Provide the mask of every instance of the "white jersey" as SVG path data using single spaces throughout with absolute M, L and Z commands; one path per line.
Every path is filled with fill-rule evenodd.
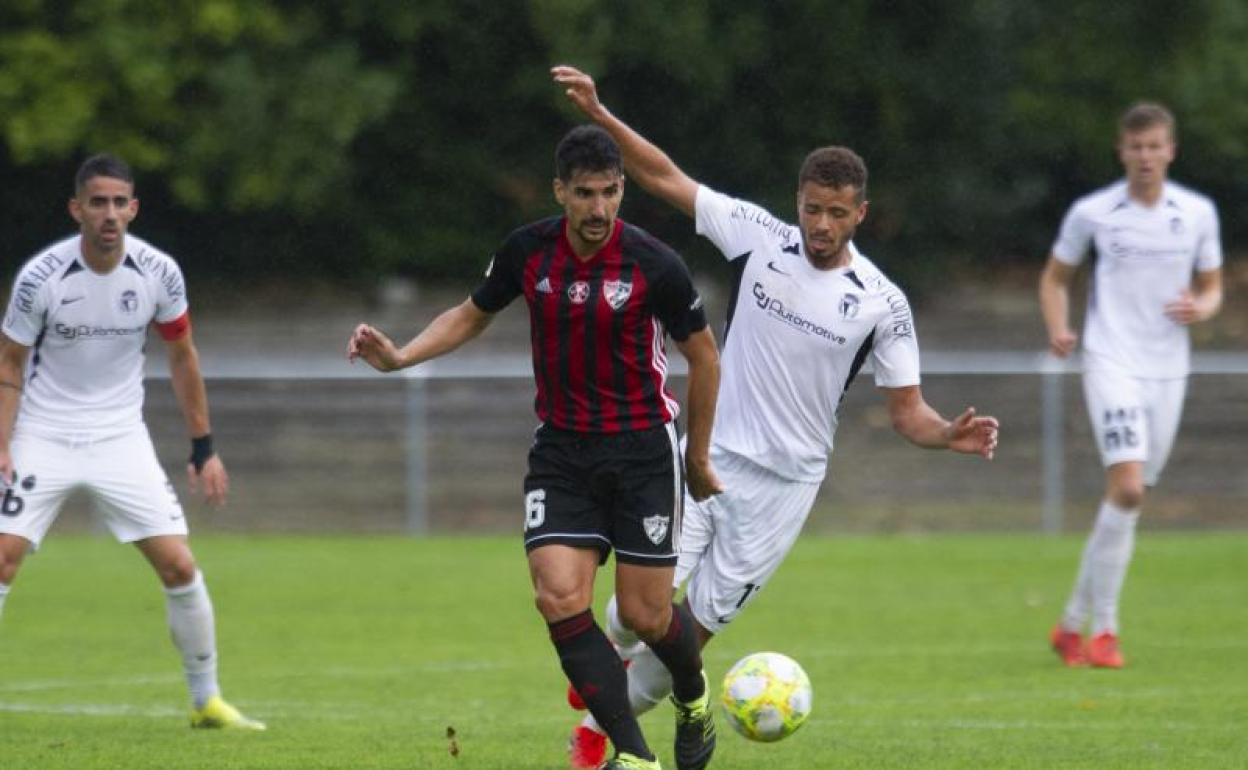
M 834 441 L 838 408 L 847 387 L 869 357 L 873 365 L 877 387 L 905 387 L 919 384 L 919 353 L 911 310 L 904 293 L 851 244 L 852 260 L 847 267 L 819 271 L 806 258 L 799 228 L 780 221 L 761 208 L 700 186 L 696 198 L 696 231 L 710 239 L 729 260 L 735 275 L 721 362 L 722 374 L 712 440 L 714 445 L 747 458 L 785 478 L 806 482 L 822 480 Z
M 183 276 L 173 259 L 136 237 L 126 235 L 122 262 L 104 276 L 88 268 L 81 254 L 81 236 L 75 236 L 55 244 L 27 262 L 18 273 L 2 327 L 3 333 L 14 341 L 32 348 L 17 420 L 22 429 L 97 435 L 142 423 L 144 348 L 148 324 L 174 321 L 188 311 Z
M 1190 341 L 1187 328 L 1164 316 L 1164 305 L 1178 299 L 1182 291 L 1190 287 L 1193 271 L 1215 270 L 1223 265 L 1217 211 L 1210 199 L 1173 182 L 1166 182 L 1160 201 L 1151 208 L 1131 199 L 1124 180 L 1075 201 L 1065 218 L 1052 252 L 1057 260 L 1073 266 L 1081 263 L 1092 245 L 1098 255 L 1089 297 L 1084 332 L 1085 370 L 1111 370 L 1141 378 L 1184 378 L 1189 372 Z

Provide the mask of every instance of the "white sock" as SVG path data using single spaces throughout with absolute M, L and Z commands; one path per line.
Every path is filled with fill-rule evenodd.
M 189 690 L 195 707 L 200 707 L 211 697 L 220 693 L 217 678 L 217 654 L 215 642 L 215 622 L 212 604 L 201 573 L 197 571 L 191 583 L 185 586 L 165 589 L 168 622 L 173 642 L 181 654 Z
M 1106 500 L 1101 506 L 1092 537 L 1093 551 L 1091 566 L 1092 630 L 1094 636 L 1106 632 L 1118 634 L 1118 607 L 1123 584 L 1133 552 L 1136 527 L 1139 517 L 1139 509 L 1122 509 Z
M 672 682 L 670 672 L 651 650 L 643 644 L 640 652 L 634 656 L 627 671 L 629 703 L 633 714 L 639 716 L 651 710 L 665 699 L 672 691 Z M 581 724 L 601 734 L 605 732 L 591 715 L 586 715 Z
M 4 604 L 10 589 L 9 584 L 0 583 L 0 616 L 3 615 Z
M 645 645 L 635 633 L 624 625 L 619 617 L 616 597 L 612 595 L 609 600 L 606 610 L 606 634 L 616 647 L 621 658 L 627 661 L 645 649 Z

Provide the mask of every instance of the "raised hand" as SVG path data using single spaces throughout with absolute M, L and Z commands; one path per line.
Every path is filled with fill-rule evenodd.
M 592 118 L 595 114 L 604 109 L 598 97 L 595 84 L 592 77 L 573 67 L 561 65 L 550 68 L 554 81 L 566 86 L 565 94 L 585 115 Z

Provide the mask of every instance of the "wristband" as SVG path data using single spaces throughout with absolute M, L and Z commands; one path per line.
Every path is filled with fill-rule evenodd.
M 191 438 L 191 453 L 189 462 L 194 468 L 197 473 L 201 471 L 206 461 L 212 457 L 214 453 L 211 433 L 200 437 Z

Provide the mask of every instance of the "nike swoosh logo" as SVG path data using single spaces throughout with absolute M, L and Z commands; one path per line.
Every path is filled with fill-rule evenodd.
M 773 271 L 786 276 L 790 276 L 790 273 L 786 272 L 782 270 L 777 267 L 775 261 L 769 261 L 766 266 Z
M 74 303 L 79 301 L 85 299 L 85 296 L 77 296 L 79 297 L 67 298 L 63 298 L 60 303 L 62 305 L 66 305 Z

